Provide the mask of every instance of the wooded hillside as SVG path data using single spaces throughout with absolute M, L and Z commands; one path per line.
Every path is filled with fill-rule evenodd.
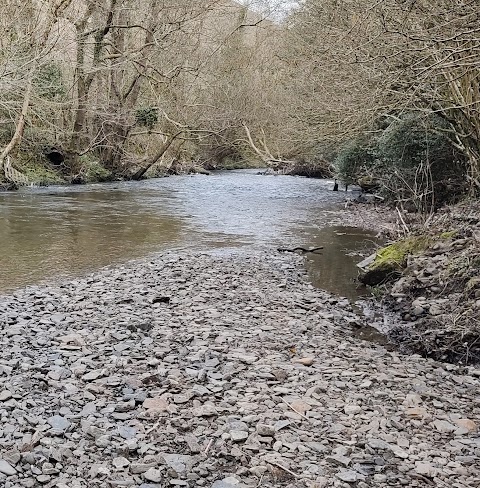
M 35 164 L 42 160 L 75 180 L 107 177 L 111 174 L 126 177 L 139 177 L 156 162 L 168 167 L 178 161 L 208 161 L 215 165 L 228 157 L 237 159 L 235 136 L 231 135 L 252 104 L 243 86 L 253 90 L 260 76 L 259 67 L 272 24 L 237 3 L 217 0 L 165 2 L 120 0 L 101 1 L 54 0 L 39 2 L 8 1 L 1 7 L 0 18 L 1 41 L 0 64 L 3 70 L 0 100 L 2 152 L 0 166 L 9 165 L 28 170 L 30 161 Z M 12 26 L 8 21 L 14 15 L 19 20 Z
M 28 160 L 42 160 L 77 181 L 115 176 L 140 178 L 154 165 L 181 171 L 189 165 L 209 167 L 242 165 L 248 160 L 286 171 L 295 166 L 301 174 L 336 172 L 346 184 L 359 183 L 367 188 L 382 187 L 387 198 L 394 194 L 400 205 L 412 200 L 419 209 L 430 208 L 457 195 L 478 193 L 480 186 L 479 64 L 479 4 L 468 0 L 407 2 L 362 0 L 306 0 L 283 17 L 269 17 L 236 2 L 217 0 L 190 1 L 76 0 L 21 1 L 7 0 L 0 8 L 1 49 L 0 134 L 3 150 L 0 163 L 28 171 Z

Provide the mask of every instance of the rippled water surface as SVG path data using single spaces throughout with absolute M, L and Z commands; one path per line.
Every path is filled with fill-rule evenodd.
M 323 254 L 311 257 L 308 267 L 311 278 L 318 285 L 347 296 L 353 296 L 357 293 L 352 281 L 356 273 L 353 257 L 349 254 L 367 245 L 371 235 L 357 230 L 329 226 L 345 196 L 343 192 L 332 192 L 332 181 L 281 176 L 261 176 L 252 171 L 217 172 L 210 176 L 180 176 L 146 181 L 32 189 L 0 194 L 0 293 L 41 281 L 80 274 L 111 264 L 169 249 L 193 249 L 202 250 L 271 245 L 273 253 L 279 247 L 294 245 L 307 246 L 324 245 Z

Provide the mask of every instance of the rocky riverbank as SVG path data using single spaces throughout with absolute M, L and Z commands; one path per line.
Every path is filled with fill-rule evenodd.
M 377 287 L 376 297 L 381 295 L 388 307 L 398 313 L 403 320 L 394 326 L 389 335 L 405 352 L 415 352 L 441 360 L 467 364 L 480 364 L 480 211 L 477 201 L 467 201 L 457 205 L 446 206 L 435 214 L 428 216 L 395 213 L 385 207 L 373 207 L 370 214 L 368 206 L 353 207 L 346 218 L 355 218 L 394 240 L 390 244 L 365 261 L 365 274 L 360 278 L 367 284 Z M 371 215 L 378 217 L 372 222 Z
M 347 302 L 311 287 L 299 274 L 298 257 L 273 254 L 269 252 L 223 256 L 169 254 L 115 268 L 53 286 L 31 287 L 0 299 L 0 417 L 0 486 L 8 488 L 45 486 L 49 488 L 120 487 L 193 487 L 224 488 L 422 486 L 467 487 L 479 486 L 480 371 L 389 351 L 381 346 L 360 341 L 351 335 L 351 324 L 362 325 L 363 318 L 354 313 Z

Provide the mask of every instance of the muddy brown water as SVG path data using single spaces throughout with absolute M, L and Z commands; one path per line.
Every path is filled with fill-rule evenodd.
M 262 176 L 251 170 L 246 171 L 216 172 L 210 176 L 180 176 L 146 181 L 43 188 L 27 188 L 18 192 L 0 194 L 0 294 L 29 285 L 82 274 L 109 265 L 167 250 L 221 250 L 242 249 L 249 253 L 256 246 L 270 246 L 275 253 L 277 247 L 299 246 L 324 247 L 322 254 L 309 255 L 306 262 L 309 277 L 316 286 L 355 300 L 367 291 L 355 285 L 357 253 L 374 245 L 375 239 L 372 233 L 353 228 L 329 225 L 337 219 L 345 197 L 345 192 L 332 192 L 333 181 L 283 176 Z

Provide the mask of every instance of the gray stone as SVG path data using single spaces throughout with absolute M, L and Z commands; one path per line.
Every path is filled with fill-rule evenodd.
M 265 424 L 258 423 L 256 427 L 256 430 L 259 435 L 267 437 L 271 437 L 275 436 L 276 432 L 276 431 L 275 427 Z
M 231 477 L 224 478 L 226 479 L 215 481 L 211 486 L 211 488 L 247 488 L 247 486 L 241 483 L 235 478 Z
M 70 421 L 63 417 L 58 415 L 54 415 L 56 416 L 50 417 L 47 421 L 49 425 L 50 423 L 52 433 L 55 434 L 62 434 L 66 431 L 68 430 L 71 425 Z
M 193 462 L 193 458 L 191 456 L 176 454 L 161 454 L 167 466 L 172 469 L 178 474 L 182 474 L 187 471 L 187 467 L 191 466 Z
M 143 475 L 143 476 L 147 481 L 151 481 L 156 483 L 162 481 L 162 474 L 160 470 L 153 468 L 149 468 Z
M 8 476 L 12 476 L 16 474 L 17 472 L 16 470 L 11 464 L 4 460 L 0 458 L 0 473 L 2 473 Z
M 135 438 L 137 434 L 137 429 L 133 427 L 125 426 L 118 426 L 117 430 L 120 436 L 125 439 L 128 440 Z
M 123 457 L 118 457 L 113 459 L 113 464 L 116 468 L 120 469 L 125 467 L 129 465 L 130 463 L 131 462 L 127 459 Z
M 360 474 L 355 471 L 351 470 L 346 470 L 348 471 L 344 471 L 337 473 L 336 472 L 336 477 L 345 482 L 350 483 L 354 483 L 363 478 Z
M 433 478 L 437 475 L 438 471 L 432 464 L 428 463 L 417 462 L 415 467 L 415 471 L 417 474 L 431 478 Z
M 232 430 L 231 432 L 230 430 L 230 435 L 233 442 L 242 442 L 246 440 L 249 436 L 249 433 L 245 431 Z
M 351 462 L 351 459 L 345 456 L 340 454 L 336 454 L 336 455 L 329 456 L 325 458 L 326 460 L 327 461 L 333 464 L 334 464 L 347 467 Z
M 344 410 L 345 414 L 350 415 L 354 415 L 359 413 L 363 410 L 362 409 L 360 406 L 356 405 L 346 405 L 344 408 Z
M 450 422 L 442 420 L 437 420 L 433 422 L 435 427 L 439 432 L 445 433 L 449 433 L 454 432 L 458 428 L 450 423 Z
M 212 417 L 218 415 L 217 408 L 216 410 L 215 406 L 209 404 L 205 404 L 193 410 L 193 415 L 197 417 Z
M 48 483 L 51 479 L 51 476 L 49 475 L 40 475 L 36 477 L 37 481 L 42 484 Z
M 147 463 L 149 464 L 143 463 L 131 463 L 129 468 L 131 473 L 134 474 L 141 474 L 146 472 L 150 469 L 156 467 L 156 463 Z
M 0 402 L 4 402 L 12 398 L 12 394 L 10 391 L 6 390 L 0 392 Z
M 381 450 L 387 450 L 391 448 L 390 444 L 380 439 L 373 438 L 368 440 L 368 444 L 372 449 Z

